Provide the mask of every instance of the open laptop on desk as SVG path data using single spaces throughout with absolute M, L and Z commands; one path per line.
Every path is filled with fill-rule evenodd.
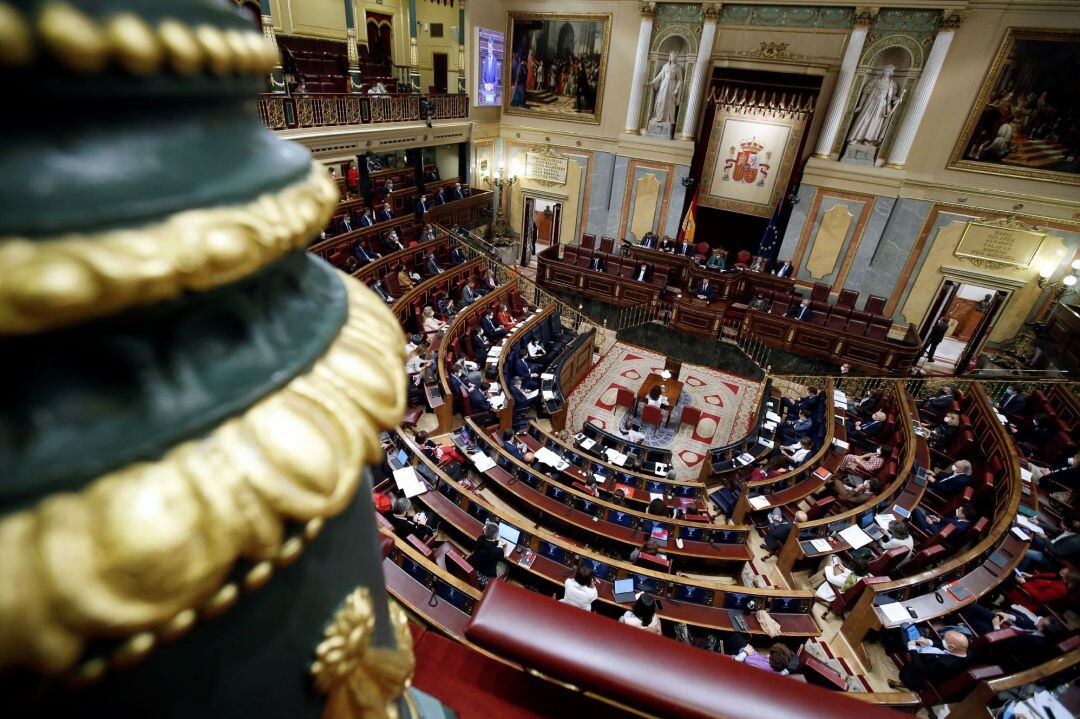
M 619 603 L 626 603 L 635 601 L 636 598 L 634 588 L 634 582 L 632 578 L 618 579 L 614 581 L 614 600 Z

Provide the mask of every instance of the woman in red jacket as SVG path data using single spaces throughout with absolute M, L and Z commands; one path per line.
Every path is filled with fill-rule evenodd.
M 1019 587 L 1009 592 L 1008 599 L 1011 603 L 1019 604 L 1033 612 L 1038 612 L 1042 610 L 1042 605 L 1047 604 L 1077 593 L 1080 588 L 1080 576 L 1072 569 L 1065 567 L 1060 570 L 1060 574 L 1049 572 L 1041 572 L 1034 574 L 1021 573 L 1018 579 Z

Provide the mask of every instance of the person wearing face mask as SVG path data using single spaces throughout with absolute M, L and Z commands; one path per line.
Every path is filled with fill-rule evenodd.
M 955 412 L 947 412 L 942 422 L 932 427 L 928 442 L 931 448 L 940 452 L 945 452 L 950 444 L 959 432 L 960 416 Z
M 647 282 L 649 278 L 648 268 L 646 264 L 642 263 L 637 270 L 634 275 L 634 279 L 641 282 Z
M 934 491 L 939 495 L 949 498 L 958 494 L 971 484 L 971 463 L 966 460 L 959 460 L 952 465 L 950 474 L 939 477 L 931 472 L 927 474 L 928 480 L 933 486 Z
M 963 503 L 956 511 L 953 517 L 944 518 L 928 514 L 920 506 L 912 510 L 911 520 L 914 525 L 931 536 L 950 525 L 954 525 L 955 529 L 949 538 L 948 542 L 955 547 L 961 544 L 963 536 L 971 525 L 977 518 L 977 514 L 973 505 L 969 503 Z
M 1007 386 L 1003 396 L 996 406 L 999 411 L 1007 417 L 1011 419 L 1020 418 L 1025 408 L 1025 399 L 1022 393 L 1018 393 L 1013 386 Z
M 882 468 L 886 458 L 892 454 L 892 448 L 886 445 L 881 445 L 874 451 L 860 455 L 850 454 L 846 455 L 839 466 L 837 473 L 844 472 L 851 472 L 866 477 L 872 476 Z

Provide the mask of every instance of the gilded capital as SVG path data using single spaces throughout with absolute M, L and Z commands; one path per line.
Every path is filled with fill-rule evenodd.
M 959 28 L 959 27 L 966 18 L 966 12 L 962 11 L 953 11 L 947 13 L 943 18 L 941 25 L 941 31 L 954 31 Z
M 705 22 L 717 23 L 720 17 L 722 9 L 722 4 L 713 4 L 709 5 L 704 5 L 703 12 Z
M 857 7 L 854 23 L 854 27 L 865 29 L 871 27 L 879 12 L 879 8 L 875 7 Z
M 651 2 L 641 3 L 640 12 L 642 17 L 648 19 L 654 18 L 656 11 L 655 3 Z

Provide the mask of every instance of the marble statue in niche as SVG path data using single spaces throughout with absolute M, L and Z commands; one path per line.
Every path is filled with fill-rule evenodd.
M 675 123 L 677 105 L 682 85 L 683 73 L 676 60 L 676 53 L 673 51 L 669 53 L 668 60 L 651 81 L 650 85 L 656 88 L 653 110 L 650 122 L 661 123 Z
M 895 66 L 887 65 L 883 68 L 880 76 L 867 82 L 863 89 L 855 109 L 855 115 L 848 134 L 845 158 L 856 161 L 873 162 L 877 159 L 877 152 L 885 136 L 894 113 L 905 97 L 906 89 L 900 91 L 893 77 Z

